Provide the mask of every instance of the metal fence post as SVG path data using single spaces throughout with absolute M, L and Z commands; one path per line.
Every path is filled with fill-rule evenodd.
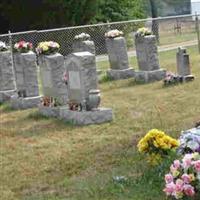
M 199 19 L 197 13 L 195 15 L 196 26 L 196 30 L 197 34 L 198 43 L 199 55 L 200 53 L 200 36 L 199 23 Z
M 12 35 L 10 30 L 8 31 L 9 37 L 9 43 L 11 55 L 11 60 L 13 68 L 13 71 L 15 75 L 14 59 L 13 56 L 13 48 Z M 15 87 L 15 91 L 17 87 L 16 85 L 16 81 L 14 81 Z

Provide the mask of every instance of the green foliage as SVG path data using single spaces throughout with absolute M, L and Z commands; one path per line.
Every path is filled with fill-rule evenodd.
M 118 21 L 127 20 L 135 18 L 143 18 L 144 16 L 144 12 L 141 0 L 122 0 L 124 1 L 118 0 L 99 0 L 99 7 L 97 15 L 95 16 L 95 20 L 98 21 L 104 22 L 111 21 Z
M 140 18 L 144 17 L 144 11 L 141 0 L 80 0 L 47 0 L 35 1 L 17 0 L 19 1 L 12 0 L 8 1 L 4 0 L 0 2 L 1 18 L 5 21 L 7 21 L 9 25 L 7 25 L 11 30 L 17 31 L 35 29 L 39 29 L 81 25 L 85 24 L 102 22 L 127 20 L 135 18 Z

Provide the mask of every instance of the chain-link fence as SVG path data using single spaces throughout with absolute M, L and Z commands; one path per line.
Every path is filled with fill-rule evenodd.
M 72 46 L 75 36 L 83 32 L 89 34 L 94 42 L 96 50 L 97 60 L 105 59 L 107 52 L 105 42 L 105 33 L 112 29 L 117 29 L 123 31 L 127 42 L 127 48 L 129 52 L 133 52 L 135 48 L 134 41 L 134 34 L 138 28 L 144 26 L 150 28 L 157 38 L 159 49 L 163 50 L 164 49 L 169 50 L 177 48 L 179 46 L 190 46 L 200 44 L 199 38 L 200 14 L 194 15 L 188 15 L 158 18 L 154 19 L 149 18 L 140 20 L 134 20 L 119 22 L 91 25 L 71 27 L 61 28 L 57 29 L 41 30 L 36 30 L 25 32 L 11 33 L 0 35 L 0 40 L 1 40 L 11 45 L 21 40 L 32 42 L 35 48 L 40 41 L 46 41 L 50 40 L 58 42 L 61 46 L 60 53 L 66 56 L 72 52 Z

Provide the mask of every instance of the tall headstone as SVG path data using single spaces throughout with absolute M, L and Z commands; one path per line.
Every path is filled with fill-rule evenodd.
M 17 91 L 17 95 L 13 96 L 11 99 L 11 107 L 15 109 L 25 109 L 30 108 L 37 107 L 40 101 L 39 90 L 37 74 L 36 56 L 34 52 L 30 51 L 26 53 L 15 53 L 14 56 L 14 67 L 16 82 Z
M 178 74 L 182 76 L 186 76 L 191 74 L 190 66 L 189 55 L 186 50 L 186 48 L 179 47 L 178 50 L 177 55 L 176 53 L 177 61 L 177 70 Z
M 158 81 L 163 79 L 166 73 L 166 70 L 160 69 L 158 54 L 156 41 L 156 37 L 153 35 L 145 35 L 147 36 L 136 35 L 135 38 L 135 42 L 137 59 L 138 63 L 139 71 L 136 72 L 135 77 L 136 81 L 143 81 L 145 82 Z
M 92 42 L 90 35 L 85 33 L 81 33 L 81 34 L 75 36 L 74 41 L 72 46 L 73 48 L 73 52 L 82 52 L 86 51 L 91 53 L 95 55 L 95 45 L 93 40 Z
M 16 88 L 15 82 L 14 73 L 12 62 L 11 53 L 10 51 L 3 51 L 1 52 L 0 53 L 0 101 L 1 103 L 9 99 L 10 99 L 11 96 L 15 94 L 14 93 Z
M 178 75 L 182 77 L 183 79 L 183 81 L 187 81 L 192 80 L 195 78 L 193 77 L 195 76 L 191 75 L 190 63 L 189 54 L 187 52 L 186 48 L 180 47 L 179 47 L 176 55 L 177 63 L 177 69 Z
M 107 37 L 106 40 L 106 45 L 111 69 L 107 71 L 107 75 L 112 79 L 116 79 L 114 80 L 120 79 L 124 79 L 129 78 L 134 76 L 134 70 L 131 68 L 129 68 L 129 63 L 128 56 L 127 52 L 126 41 L 124 37 L 120 36 L 121 37 L 113 37 L 115 38 Z
M 107 122 L 112 120 L 113 118 L 112 110 L 107 108 L 99 108 L 100 100 L 100 91 L 96 88 L 98 88 L 95 55 L 88 52 L 76 52 L 78 53 L 73 53 L 66 58 L 65 63 L 66 72 L 68 79 L 67 78 L 68 94 L 68 106 L 62 106 L 57 108 L 53 108 L 40 107 L 40 111 L 43 115 L 48 116 L 52 116 L 57 117 L 73 124 L 81 125 L 96 124 Z
M 40 75 L 41 78 L 43 95 L 49 97 L 56 98 L 61 105 L 66 105 L 68 100 L 67 87 L 63 80 L 62 79 L 65 68 L 64 67 L 64 56 L 59 53 L 54 53 L 56 54 L 48 55 L 42 55 L 39 57 Z

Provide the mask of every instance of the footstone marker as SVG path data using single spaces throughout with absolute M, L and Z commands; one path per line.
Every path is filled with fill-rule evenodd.
M 190 65 L 189 54 L 187 52 L 186 48 L 179 47 L 178 50 L 177 55 L 176 53 L 177 63 L 177 69 L 178 75 L 183 77 L 183 80 L 187 81 L 189 80 L 193 80 L 194 78 L 193 74 L 192 76 L 191 73 Z
M 112 110 L 108 108 L 99 108 L 100 100 L 100 91 L 98 90 L 97 79 L 95 56 L 89 52 L 76 52 L 78 53 L 73 53 L 67 57 L 65 64 L 66 72 L 68 76 L 68 97 L 69 99 L 68 106 L 64 106 L 58 107 L 56 111 L 53 112 L 43 106 L 40 108 L 40 112 L 44 115 L 49 116 L 55 116 L 65 121 L 70 122 L 73 124 L 81 125 L 96 124 L 107 122 L 112 120 L 113 118 Z
M 149 35 L 143 36 L 135 34 L 135 42 L 137 58 L 139 69 L 140 70 L 135 73 L 135 77 L 136 81 L 147 82 L 157 81 L 161 80 L 165 77 L 166 71 L 166 70 L 160 68 L 158 56 L 156 41 L 156 37 L 153 35 Z
M 127 51 L 126 42 L 125 38 L 121 36 L 120 35 L 116 37 L 112 37 L 112 34 L 116 32 L 116 34 L 121 32 L 117 30 L 113 30 L 113 31 L 108 32 L 106 38 L 106 45 L 111 69 L 107 71 L 107 76 L 110 78 L 115 80 L 120 79 L 124 79 L 129 78 L 134 76 L 134 70 L 131 68 L 129 68 L 129 64 Z
M 10 51 L 4 51 L 0 52 L 0 103 L 5 102 L 3 101 L 9 100 L 12 95 L 14 95 L 16 88 L 15 82 L 14 73 L 12 62 L 11 53 Z
M 15 109 L 24 109 L 36 107 L 39 103 L 41 98 L 39 95 L 39 91 L 37 75 L 36 56 L 34 52 L 30 51 L 26 53 L 15 53 L 14 56 L 14 64 L 15 76 L 16 80 L 17 94 L 12 97 L 11 100 L 11 107 Z
M 67 86 L 66 85 L 62 79 L 64 71 L 64 56 L 59 53 L 54 53 L 56 54 L 48 55 L 43 55 L 39 56 L 40 75 L 41 77 L 42 87 L 43 95 L 49 97 L 51 97 L 57 99 L 60 105 L 66 105 L 68 100 Z
M 87 51 L 93 54 L 95 54 L 95 45 L 93 41 L 91 39 L 90 35 L 85 33 L 81 33 L 81 34 L 75 36 L 73 44 L 73 52 L 82 52 Z

